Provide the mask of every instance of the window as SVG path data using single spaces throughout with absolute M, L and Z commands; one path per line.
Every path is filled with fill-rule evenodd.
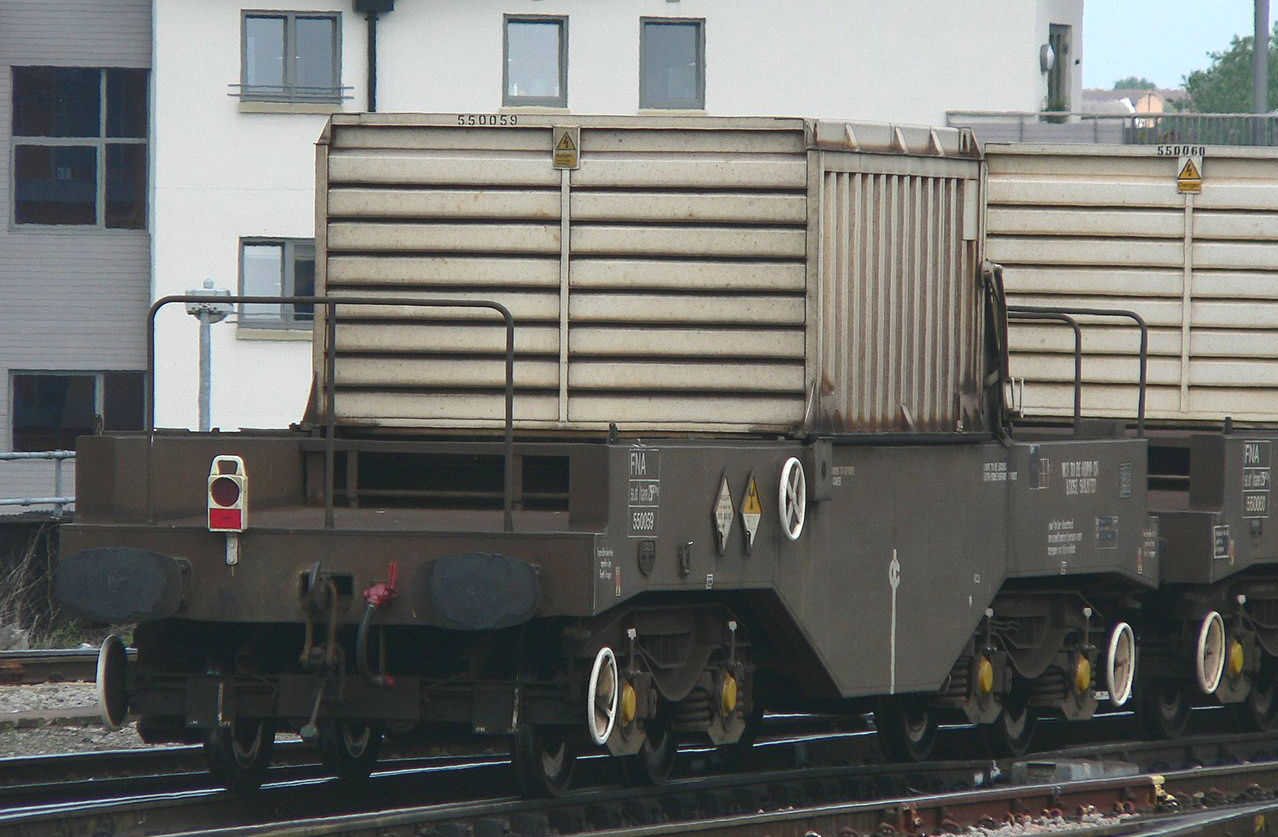
M 12 67 L 12 156 L 14 177 L 12 219 L 18 225 L 70 225 L 114 229 L 146 229 L 147 203 L 148 70 L 142 69 L 104 69 L 69 67 Z
M 242 295 L 269 296 L 314 296 L 315 246 L 313 240 L 271 239 L 243 239 L 241 243 L 241 278 L 240 287 Z M 313 304 L 246 304 L 241 306 L 239 321 L 240 326 L 275 328 L 310 328 L 313 320 Z
M 562 17 L 512 17 L 505 18 L 503 104 L 509 106 L 525 105 L 567 107 L 567 19 Z
M 242 38 L 242 66 L 240 90 L 241 99 L 248 101 L 299 102 L 338 102 L 344 97 L 340 81 L 340 19 L 338 14 L 310 14 L 290 12 L 248 12 L 243 15 Z
M 641 24 L 640 108 L 703 109 L 705 104 L 705 92 L 704 20 L 642 18 Z
M 141 430 L 143 421 L 144 372 L 127 372 L 15 373 L 12 377 L 12 450 L 20 451 L 74 450 L 77 435 L 91 435 L 98 430 Z

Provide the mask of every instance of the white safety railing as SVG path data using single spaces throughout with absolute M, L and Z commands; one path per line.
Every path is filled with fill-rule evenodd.
M 50 505 L 54 506 L 53 514 L 56 518 L 62 516 L 66 506 L 74 504 L 76 498 L 72 495 L 63 496 L 63 462 L 75 459 L 75 451 L 58 450 L 56 451 L 22 452 L 0 452 L 0 461 L 27 460 L 37 460 L 54 461 L 53 496 L 41 497 L 0 498 L 0 507 Z

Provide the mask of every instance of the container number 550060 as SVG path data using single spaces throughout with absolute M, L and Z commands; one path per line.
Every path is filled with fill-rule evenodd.
M 1175 157 L 1186 156 L 1204 156 L 1206 151 L 1206 146 L 1202 145 L 1158 145 L 1156 151 L 1157 156 L 1171 156 Z

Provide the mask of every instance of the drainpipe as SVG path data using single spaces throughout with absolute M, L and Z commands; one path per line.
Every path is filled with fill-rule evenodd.
M 367 38 L 367 111 L 377 112 L 377 23 L 379 15 L 393 11 L 395 0 L 355 0 L 354 7 L 356 12 L 365 14 L 368 23 Z

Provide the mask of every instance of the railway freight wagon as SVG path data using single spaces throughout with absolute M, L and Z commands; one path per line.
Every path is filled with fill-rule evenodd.
M 1077 419 L 1133 427 L 1142 401 L 1150 424 L 1151 506 L 1158 514 L 1164 544 L 1160 595 L 1146 598 L 1143 619 L 1146 718 L 1153 731 L 1166 734 L 1183 729 L 1191 703 L 1231 703 L 1250 726 L 1278 726 L 1278 690 L 1272 665 L 1278 650 L 1278 545 L 1270 518 L 1271 442 L 1278 415 L 1278 149 L 1174 144 L 1164 146 L 988 144 L 988 257 L 1002 265 L 1011 306 L 1076 311 L 1126 309 L 1145 323 L 1148 383 L 1143 397 L 1138 391 L 1141 330 L 1134 319 L 1074 314 L 1079 330 L 1045 319 L 1012 321 L 1010 329 L 1012 392 L 1021 435 L 1072 432 Z M 1227 656 L 1226 677 L 1214 663 L 1187 662 Z
M 1133 692 L 1136 618 L 1159 578 L 1158 521 L 1148 514 L 1146 440 L 1133 434 L 1020 441 L 1009 436 L 1005 308 L 998 270 L 983 259 L 983 157 L 967 131 L 782 119 L 375 115 L 334 116 L 318 146 L 315 384 L 307 417 L 290 431 L 200 434 L 158 431 L 81 439 L 77 519 L 64 528 L 57 591 L 62 603 L 92 620 L 137 622 L 135 663 L 114 638 L 103 646 L 99 691 L 109 724 L 134 713 L 147 740 L 204 741 L 213 771 L 237 789 L 260 783 L 276 729 L 298 729 L 342 776 L 368 775 L 383 735 L 507 738 L 525 790 L 553 794 L 568 786 L 575 753 L 595 747 L 622 758 L 632 779 L 659 782 L 668 772 L 680 739 L 740 748 L 766 708 L 871 709 L 892 758 L 926 757 L 942 718 L 981 722 L 998 748 L 1023 749 L 1037 712 L 1087 719 L 1103 699 L 1122 705 Z

